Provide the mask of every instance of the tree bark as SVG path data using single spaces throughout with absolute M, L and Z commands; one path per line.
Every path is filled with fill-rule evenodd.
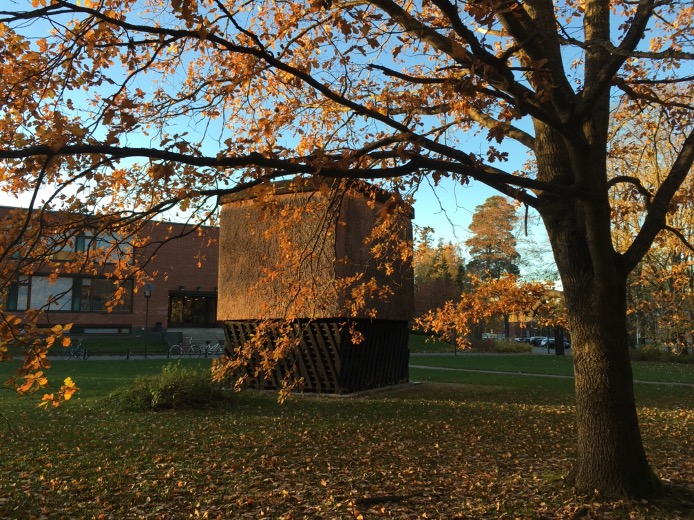
M 628 337 L 622 296 L 617 294 L 610 300 L 598 301 L 588 296 L 582 298 L 570 313 L 576 398 L 577 442 L 577 459 L 573 474 L 575 487 L 579 493 L 593 493 L 597 491 L 602 497 L 647 497 L 660 492 L 660 483 L 648 464 L 640 433 L 633 389 L 633 379 L 628 349 Z
M 661 484 L 649 465 L 642 442 L 635 403 L 626 319 L 627 297 L 627 270 L 612 245 L 604 147 L 600 151 L 605 131 L 594 132 L 601 125 L 585 121 L 582 128 L 574 127 L 572 140 L 541 124 L 536 125 L 538 150 L 538 178 L 574 185 L 582 191 L 578 197 L 564 197 L 548 194 L 538 194 L 542 204 L 538 208 L 546 227 L 562 282 L 572 343 L 575 378 L 577 440 L 577 458 L 572 475 L 577 492 L 587 494 L 597 493 L 604 498 L 638 498 L 656 495 L 661 489 Z

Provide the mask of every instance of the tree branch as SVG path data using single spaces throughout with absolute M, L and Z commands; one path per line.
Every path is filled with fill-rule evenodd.
M 683 233 L 679 230 L 671 226 L 667 225 L 663 229 L 675 235 L 682 243 L 686 247 L 694 253 L 694 244 L 690 243 Z
M 637 191 L 644 197 L 646 207 L 648 210 L 653 196 L 651 192 L 642 184 L 641 179 L 631 176 L 617 176 L 608 180 L 607 184 L 608 188 L 616 185 L 620 183 L 627 183 L 632 185 L 636 187 Z
M 638 263 L 648 251 L 658 233 L 667 227 L 666 217 L 671 201 L 689 173 L 694 163 L 694 131 L 690 131 L 670 171 L 653 197 L 649 211 L 639 232 L 629 248 L 621 257 L 621 262 L 625 275 L 635 268 Z
M 612 83 L 628 95 L 631 99 L 637 100 L 641 99 L 655 103 L 663 106 L 683 108 L 688 110 L 694 108 L 690 105 L 682 103 L 662 100 L 655 95 L 650 93 L 644 93 L 638 92 L 629 86 L 623 78 L 615 77 Z M 640 84 L 647 84 L 645 81 Z
M 487 82 L 496 89 L 511 96 L 519 111 L 529 114 L 543 121 L 554 124 L 558 123 L 556 117 L 535 102 L 535 93 L 515 80 L 513 74 L 504 62 L 486 50 L 474 33 L 459 20 L 456 8 L 444 0 L 436 0 L 436 4 L 449 19 L 456 29 L 456 33 L 470 48 L 471 53 L 464 49 L 459 43 L 456 47 L 452 38 L 444 36 L 432 28 L 424 24 L 415 18 L 402 7 L 391 0 L 375 0 L 371 3 L 381 8 L 397 23 L 407 32 L 431 45 L 448 56 L 466 69 L 474 71 L 474 75 Z M 450 12 L 452 7 L 454 12 Z
M 500 9 L 496 16 L 507 30 L 520 45 L 534 71 L 540 73 L 535 77 L 531 74 L 529 79 L 537 91 L 544 90 L 551 92 L 551 102 L 560 119 L 564 121 L 568 119 L 576 96 L 567 78 L 564 70 L 560 44 L 555 27 L 557 22 L 552 1 L 544 0 L 534 0 L 526 4 L 514 1 L 511 8 Z M 543 71 L 548 71 L 551 81 L 541 77 Z
M 644 35 L 649 20 L 657 4 L 656 0 L 639 0 L 638 6 L 627 32 L 622 41 L 615 51 L 606 46 L 607 41 L 599 38 L 592 39 L 590 43 L 586 42 L 586 49 L 599 48 L 608 53 L 611 57 L 601 63 L 593 69 L 591 81 L 587 82 L 576 110 L 576 114 L 579 118 L 592 111 L 597 99 L 609 88 L 615 76 L 626 60 L 634 51 Z

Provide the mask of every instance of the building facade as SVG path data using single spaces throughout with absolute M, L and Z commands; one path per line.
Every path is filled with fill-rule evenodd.
M 153 332 L 179 332 L 194 336 L 190 331 L 205 330 L 206 337 L 223 336 L 216 315 L 219 228 L 166 222 L 146 223 L 139 233 L 138 243 L 147 245 L 131 248 L 128 252 L 130 260 L 150 280 L 143 286 L 138 286 L 132 277 L 118 281 L 108 275 L 114 271 L 116 263 L 122 260 L 117 250 L 109 252 L 103 262 L 103 268 L 96 274 L 93 269 L 78 270 L 70 260 L 88 249 L 109 244 L 108 238 L 86 230 L 75 235 L 51 253 L 51 262 L 38 262 L 29 274 L 17 274 L 13 283 L 6 287 L 3 295 L 5 311 L 20 313 L 29 309 L 43 308 L 45 312 L 39 317 L 39 325 L 48 325 L 72 323 L 72 333 L 81 335 L 96 334 L 110 335 L 142 333 L 146 330 Z M 0 219 L 12 209 L 0 208 Z M 118 302 L 113 304 L 113 297 L 118 295 Z

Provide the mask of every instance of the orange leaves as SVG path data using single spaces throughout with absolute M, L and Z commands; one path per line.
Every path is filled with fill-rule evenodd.
M 23 395 L 40 389 L 48 385 L 48 380 L 45 376 L 43 370 L 38 372 L 29 374 L 22 376 L 25 382 L 15 388 L 18 394 Z
M 147 171 L 148 175 L 155 181 L 164 180 L 168 180 L 172 176 L 174 172 L 173 165 L 169 163 L 159 164 L 161 163 L 152 163 L 149 167 Z
M 42 397 L 42 401 L 39 403 L 39 407 L 46 409 L 49 405 L 52 407 L 56 407 L 60 406 L 61 402 L 70 400 L 75 393 L 79 391 L 72 379 L 69 377 L 64 380 L 63 384 L 56 393 L 46 394 Z
M 507 275 L 497 279 L 492 278 L 482 279 L 471 276 L 471 291 L 463 294 L 458 301 L 448 301 L 440 308 L 430 312 L 416 320 L 416 324 L 427 332 L 438 334 L 445 340 L 456 343 L 460 346 L 466 346 L 469 342 L 469 336 L 476 325 L 487 322 L 493 317 L 513 314 L 533 318 L 539 302 L 543 300 L 545 293 L 551 289 L 548 283 L 531 282 L 519 283 L 515 276 Z
M 49 386 L 48 375 L 46 371 L 51 365 L 47 354 L 53 345 L 68 346 L 71 340 L 64 334 L 70 330 L 71 325 L 55 325 L 49 329 L 39 328 L 38 323 L 39 311 L 27 311 L 23 319 L 13 315 L 3 315 L 4 320 L 0 324 L 0 362 L 12 359 L 11 350 L 23 351 L 23 364 L 17 371 L 17 375 L 8 379 L 4 384 L 8 387 L 14 389 L 18 395 L 26 395 L 36 392 Z M 72 380 L 66 380 L 58 392 L 50 395 L 56 407 L 60 401 L 69 399 L 77 390 Z

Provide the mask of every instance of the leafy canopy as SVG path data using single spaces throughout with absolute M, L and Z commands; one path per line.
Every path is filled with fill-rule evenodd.
M 0 6 L 0 188 L 10 194 L 30 193 L 34 210 L 64 209 L 69 216 L 97 213 L 104 225 L 134 236 L 139 221 L 172 210 L 208 219 L 219 195 L 240 191 L 281 178 L 311 177 L 379 179 L 406 201 L 423 181 L 437 184 L 444 176 L 459 184 L 477 180 L 548 216 L 559 205 L 578 204 L 570 213 L 581 233 L 595 239 L 588 254 L 599 276 L 598 258 L 616 258 L 621 273 L 633 270 L 662 230 L 678 232 L 668 216 L 694 160 L 692 5 L 683 1 L 486 1 L 461 3 L 444 0 L 402 3 L 391 0 L 365 2 L 192 0 L 17 0 Z M 674 139 L 673 161 L 657 185 L 644 186 L 635 171 L 608 181 L 606 162 L 608 124 L 618 125 L 626 116 L 636 124 L 646 117 Z M 615 252 L 603 232 L 610 215 L 588 209 L 618 185 L 632 185 L 648 205 L 630 239 Z M 4 289 L 21 269 L 11 261 L 23 241 L 16 233 L 1 237 Z M 15 230 L 31 230 L 29 215 L 14 215 Z M 16 337 L 17 326 L 3 328 L 4 345 Z M 621 140 L 609 153 L 620 154 L 630 141 Z M 553 234 L 555 249 L 562 235 Z M 6 324 L 15 316 L 4 312 Z

